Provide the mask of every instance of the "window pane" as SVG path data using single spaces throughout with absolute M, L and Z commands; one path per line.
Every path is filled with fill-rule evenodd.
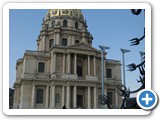
M 65 38 L 63 39 L 62 40 L 62 46 L 67 46 L 67 39 Z
M 109 97 L 109 104 L 112 105 L 113 101 L 112 103 L 113 98 L 112 100 L 113 95 L 112 92 L 107 92 L 107 96 Z
M 67 20 L 64 20 L 63 23 L 63 27 L 67 27 Z
M 44 73 L 45 65 L 45 63 L 43 62 L 39 62 L 38 68 L 38 72 L 43 73 Z
M 53 20 L 52 24 L 52 28 L 56 27 L 55 26 L 55 22 Z
M 37 89 L 36 102 L 37 103 L 43 104 L 43 99 L 44 93 L 44 89 Z
M 75 22 L 75 28 L 78 29 L 78 22 Z
M 112 70 L 111 69 L 107 69 L 107 78 L 112 78 Z
M 79 40 L 75 40 L 75 44 L 78 44 L 79 42 Z
M 49 48 L 52 48 L 54 45 L 54 40 L 52 38 L 49 42 Z

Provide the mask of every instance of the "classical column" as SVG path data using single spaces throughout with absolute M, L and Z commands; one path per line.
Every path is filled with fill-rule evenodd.
M 67 101 L 66 106 L 68 110 L 70 107 L 70 86 L 67 86 Z
M 77 74 L 77 56 L 78 55 L 74 54 L 74 74 Z
M 94 87 L 94 109 L 98 108 L 97 107 L 97 87 Z
M 94 76 L 96 76 L 96 57 L 94 55 L 93 59 L 94 65 Z
M 50 69 L 50 73 L 53 74 L 53 70 L 54 64 L 53 66 L 54 57 L 52 56 L 54 56 L 52 52 L 51 54 L 51 64 Z
M 18 105 L 17 104 L 18 102 L 17 97 L 18 99 L 17 95 L 18 91 L 17 93 L 18 89 L 17 85 L 15 85 L 14 88 L 15 88 L 14 93 L 14 97 L 13 102 L 14 100 L 13 105 L 13 109 L 16 109 Z M 19 94 L 18 93 L 18 95 L 19 95 Z
M 74 100 L 74 105 L 73 105 L 75 109 L 77 106 L 77 86 L 74 86 L 74 98 L 73 102 Z
M 21 86 L 21 92 L 20 96 L 21 94 L 20 99 L 20 103 L 19 108 L 22 109 L 23 107 L 23 99 L 24 93 L 23 95 L 24 90 L 23 86 L 24 87 L 23 83 Z
M 57 42 L 56 41 L 56 34 L 54 34 L 54 43 L 55 47 Z
M 70 75 L 70 66 L 71 68 L 70 63 L 70 52 L 68 55 L 68 71 L 67 71 Z
M 65 60 L 65 54 L 63 54 L 63 74 L 65 74 L 65 65 L 66 67 Z
M 90 56 L 88 56 L 88 75 L 90 75 Z
M 65 86 L 62 86 L 62 103 L 61 107 L 63 107 L 65 104 Z
M 57 72 L 56 71 L 56 53 L 54 53 L 53 56 L 53 73 Z
M 74 43 L 75 39 L 74 36 L 72 36 L 71 41 L 73 41 L 73 44 L 76 44 Z
M 47 36 L 43 35 L 42 42 L 42 50 L 45 50 L 45 47 L 46 37 Z
M 51 94 L 52 97 L 51 102 L 52 100 L 51 104 L 51 108 L 55 108 L 55 86 L 53 84 L 52 89 L 52 96 Z
M 31 108 L 34 108 L 35 104 L 35 85 L 33 85 L 32 88 L 32 93 L 31 104 Z
M 70 35 L 68 39 L 68 44 L 66 45 L 70 46 L 71 44 Z
M 115 91 L 115 107 L 118 108 L 118 94 L 116 90 Z
M 48 99 L 49 95 L 48 97 L 49 91 L 49 86 L 46 86 L 46 99 L 45 103 L 46 101 L 45 107 L 48 108 Z
M 105 87 L 104 91 L 104 95 L 108 96 L 107 95 L 107 89 Z M 107 103 L 104 107 L 105 109 L 109 108 L 107 106 Z
M 58 45 L 60 40 L 60 33 L 56 33 L 56 45 Z
M 92 108 L 91 107 L 91 89 L 89 85 L 88 87 L 88 109 Z

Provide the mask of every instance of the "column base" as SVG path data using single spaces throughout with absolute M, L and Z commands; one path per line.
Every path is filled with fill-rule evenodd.
M 31 107 L 31 109 L 35 109 L 35 107 Z

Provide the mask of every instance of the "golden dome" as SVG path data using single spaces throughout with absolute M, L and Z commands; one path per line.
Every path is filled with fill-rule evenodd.
M 47 12 L 47 17 L 51 17 L 62 16 L 66 16 L 75 18 L 79 19 L 84 20 L 84 18 L 80 9 L 49 9 L 48 14 Z

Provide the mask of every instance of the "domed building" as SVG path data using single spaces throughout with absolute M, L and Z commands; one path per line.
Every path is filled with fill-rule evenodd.
M 81 11 L 77 9 L 50 9 L 47 13 L 43 20 L 42 28 L 38 37 L 37 42 L 37 50 L 33 51 L 29 50 L 26 50 L 23 57 L 17 60 L 16 69 L 16 80 L 14 84 L 15 91 L 14 98 L 14 103 L 13 107 L 16 109 L 60 109 L 65 106 L 68 109 L 76 108 L 89 109 L 97 109 L 106 108 L 108 106 L 102 107 L 101 100 L 102 87 L 101 82 L 101 51 L 96 49 L 92 46 L 92 42 L 93 38 L 91 33 L 87 29 L 87 24 Z M 104 56 L 105 60 L 104 71 L 104 82 L 105 80 L 104 89 L 105 93 L 110 99 L 110 105 L 116 108 L 120 105 L 122 101 L 122 97 L 118 95 L 116 91 L 117 87 L 122 84 L 121 77 L 121 66 L 120 61 L 106 59 L 107 55 L 105 52 Z

